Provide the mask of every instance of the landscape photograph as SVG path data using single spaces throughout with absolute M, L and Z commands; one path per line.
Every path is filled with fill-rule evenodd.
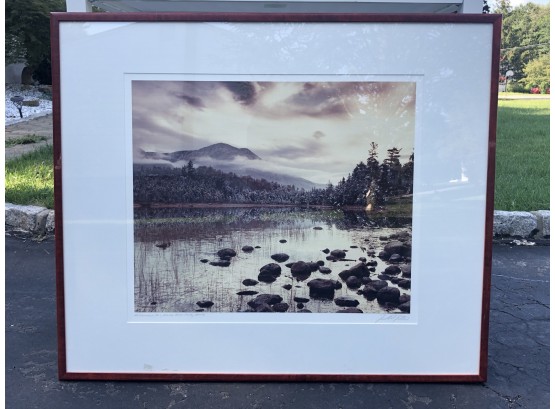
M 131 81 L 131 103 L 133 162 L 134 312 L 139 313 L 244 313 L 249 312 L 411 314 L 412 203 L 414 164 L 416 82 L 363 81 L 350 82 L 250 81 L 176 81 L 148 79 Z

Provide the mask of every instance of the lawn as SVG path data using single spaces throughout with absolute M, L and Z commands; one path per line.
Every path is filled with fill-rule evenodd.
M 517 210 L 530 211 L 544 209 L 549 209 L 549 124 L 550 100 L 500 100 L 499 104 L 496 152 L 496 169 L 495 210 Z
M 548 95 L 542 94 L 520 93 L 513 92 L 499 92 L 498 96 L 500 100 L 507 99 L 543 99 Z
M 13 160 L 6 161 L 5 168 L 5 201 L 9 203 L 31 205 L 35 205 L 49 208 L 53 208 L 54 204 L 53 191 L 53 153 L 52 146 L 44 146 L 35 151 Z
M 517 210 L 528 211 L 549 209 L 549 120 L 550 100 L 527 99 L 525 100 L 499 100 L 499 106 L 496 157 L 495 210 Z M 6 162 L 5 173 L 6 187 L 5 198 L 6 202 L 21 204 L 30 204 L 53 208 L 53 188 L 52 147 L 45 147 L 22 158 Z

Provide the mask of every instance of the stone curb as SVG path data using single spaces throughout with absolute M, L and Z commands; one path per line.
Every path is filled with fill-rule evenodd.
M 55 219 L 54 210 L 50 210 L 43 207 L 35 206 L 26 206 L 7 203 L 5 205 L 5 225 L 6 231 L 12 230 L 25 232 L 40 236 L 54 233 L 54 221 Z
M 494 211 L 494 220 L 493 224 L 494 236 L 498 238 L 506 238 L 510 237 L 533 240 L 538 239 L 544 240 L 549 239 L 550 233 L 550 210 L 539 210 L 532 212 L 526 212 L 518 211 L 514 212 L 504 211 Z M 37 235 L 54 234 L 54 222 L 55 218 L 54 211 L 42 207 L 34 206 L 25 206 L 6 203 L 5 208 L 5 222 L 6 230 L 17 230 Z

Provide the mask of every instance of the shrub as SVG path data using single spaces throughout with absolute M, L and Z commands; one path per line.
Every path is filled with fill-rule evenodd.
M 520 82 L 526 87 L 530 87 L 532 93 L 546 93 L 550 86 L 550 67 L 549 54 L 545 54 L 527 63 L 524 69 L 525 77 Z
M 523 85 L 518 82 L 511 82 L 507 84 L 507 92 L 523 93 L 527 93 L 529 91 Z

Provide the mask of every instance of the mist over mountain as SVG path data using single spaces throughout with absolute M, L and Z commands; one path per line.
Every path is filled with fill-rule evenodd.
M 325 185 L 314 183 L 306 179 L 268 170 L 271 166 L 252 151 L 246 148 L 237 148 L 231 145 L 224 143 L 218 143 L 196 150 L 187 150 L 163 153 L 161 152 L 148 152 L 143 150 L 139 150 L 139 158 L 135 158 L 135 165 L 172 164 L 175 166 L 182 166 L 191 161 L 197 166 L 208 166 L 226 172 L 232 172 L 239 176 L 249 176 L 256 179 L 264 179 L 284 185 L 292 185 L 298 188 L 309 190 L 315 188 L 324 188 Z
M 225 161 L 231 161 L 238 157 L 250 160 L 260 160 L 262 159 L 247 148 L 237 148 L 225 143 L 218 143 L 216 144 L 210 145 L 197 150 L 187 150 L 165 153 L 140 151 L 145 159 L 150 159 L 165 160 L 173 163 L 181 161 L 197 160 L 200 158 L 208 158 Z

